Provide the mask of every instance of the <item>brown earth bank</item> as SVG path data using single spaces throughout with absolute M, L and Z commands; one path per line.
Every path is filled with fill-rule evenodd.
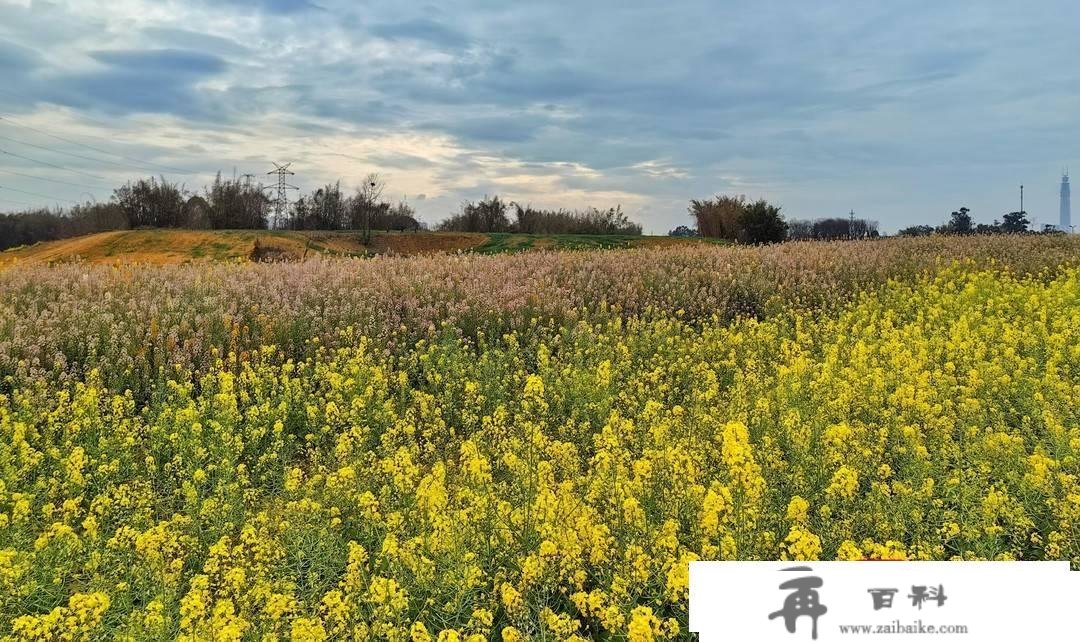
M 196 261 L 297 261 L 321 255 L 368 256 L 377 254 L 401 256 L 438 253 L 471 252 L 490 254 L 538 250 L 607 248 L 668 245 L 703 242 L 699 239 L 645 236 L 635 237 L 622 236 L 493 234 L 450 232 L 373 232 L 369 243 L 365 244 L 363 233 L 354 231 L 179 230 L 138 229 L 106 232 L 9 249 L 0 253 L 0 265 L 24 261 L 54 263 L 60 262 L 173 264 Z

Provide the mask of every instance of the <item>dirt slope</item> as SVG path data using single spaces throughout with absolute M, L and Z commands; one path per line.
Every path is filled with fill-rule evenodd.
M 112 263 L 120 261 L 153 264 L 168 264 L 205 260 L 221 261 L 238 260 L 299 260 L 318 255 L 366 256 L 373 254 L 406 255 L 451 252 L 501 253 L 545 249 L 598 249 L 695 242 L 691 240 L 666 237 L 636 237 L 618 236 L 491 234 L 440 232 L 376 232 L 366 246 L 359 232 L 313 232 L 238 230 L 178 230 L 141 229 L 107 232 L 14 248 L 0 253 L 0 265 L 23 261 Z

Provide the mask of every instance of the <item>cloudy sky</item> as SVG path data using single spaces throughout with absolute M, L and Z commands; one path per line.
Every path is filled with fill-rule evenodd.
M 891 2 L 656 0 L 543 1 L 445 0 L 436 4 L 309 0 L 74 0 L 68 1 L 0 0 L 0 210 L 108 197 L 114 185 L 140 175 L 161 174 L 199 190 L 216 171 L 265 174 L 272 160 L 293 162 L 295 183 L 306 189 L 336 178 L 351 186 L 372 170 L 386 178 L 389 197 L 407 199 L 429 223 L 437 221 L 467 200 L 493 194 L 537 206 L 606 207 L 618 204 L 655 234 L 687 222 L 687 199 L 725 193 L 769 198 L 795 219 L 848 213 L 879 220 L 885 232 L 916 223 L 937 224 L 963 204 L 982 222 L 1017 208 L 1019 183 L 1026 184 L 1026 209 L 1037 223 L 1056 222 L 1060 169 L 1070 163 L 1080 171 L 1080 5 L 1062 0 L 960 2 L 897 0 Z

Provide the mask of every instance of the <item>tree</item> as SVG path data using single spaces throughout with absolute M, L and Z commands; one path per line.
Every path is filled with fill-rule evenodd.
M 934 227 L 927 225 L 917 225 L 905 228 L 898 231 L 898 236 L 928 236 L 934 233 Z
M 788 239 L 793 240 L 806 240 L 815 238 L 815 222 L 804 220 L 795 219 L 788 222 Z
M 1004 215 L 1003 220 L 1000 226 L 1003 232 L 1019 234 L 1028 232 L 1030 223 L 1024 211 L 1014 211 Z
M 61 212 L 43 208 L 34 210 L 25 211 L 17 214 L 6 214 L 0 215 L 0 250 L 68 236 L 67 221 Z
M 343 197 L 339 181 L 317 189 L 309 198 L 309 216 L 311 223 L 308 229 L 331 230 L 345 229 L 347 223 L 346 206 L 346 199 Z
M 310 214 L 311 210 L 307 196 L 302 196 L 292 203 L 285 228 L 297 230 L 313 229 L 313 220 Z
M 207 229 L 212 228 L 211 209 L 209 205 L 205 199 L 198 195 L 192 195 L 183 205 L 181 226 L 190 229 Z
M 698 236 L 698 231 L 685 225 L 681 225 L 670 231 L 669 231 L 668 235 L 674 237 L 694 237 Z
M 738 240 L 743 243 L 755 244 L 781 242 L 785 240 L 787 235 L 787 224 L 780 213 L 781 208 L 768 203 L 763 198 L 746 205 L 738 220 L 739 227 Z
M 697 229 L 702 236 L 726 239 L 742 243 L 763 243 L 781 241 L 787 237 L 787 225 L 780 213 L 780 207 L 770 204 L 763 199 L 750 203 L 744 195 L 736 197 L 717 194 L 714 198 L 701 200 L 691 200 L 688 210 L 697 223 Z
M 813 237 L 820 240 L 841 239 L 852 238 L 852 221 L 845 217 L 830 217 L 815 220 L 813 226 Z
M 474 215 L 479 222 L 479 226 L 482 231 L 493 232 L 502 232 L 509 231 L 510 225 L 506 212 L 508 208 L 508 204 L 500 200 L 499 196 L 495 196 L 488 199 L 483 199 L 473 206 Z
M 951 213 L 950 220 L 946 226 L 946 232 L 954 234 L 971 234 L 973 231 L 973 220 L 970 211 L 967 207 L 961 207 L 960 209 Z
M 211 227 L 218 229 L 265 229 L 268 224 L 270 200 L 260 185 L 252 183 L 248 177 L 242 181 L 235 179 L 222 179 L 220 171 L 210 186 L 205 189 L 205 200 L 208 205 Z
M 363 184 L 357 187 L 351 196 L 345 196 L 340 181 L 328 184 L 298 199 L 292 206 L 287 227 L 291 229 L 322 230 L 362 230 L 364 244 L 370 242 L 371 230 L 415 230 L 421 228 L 413 209 L 403 202 L 395 206 L 380 199 L 386 185 L 377 174 L 370 174 L 365 177 Z
M 185 190 L 181 185 L 169 183 L 163 176 L 160 181 L 152 177 L 128 183 L 114 191 L 113 199 L 120 207 L 126 216 L 131 227 L 147 226 L 152 227 L 179 227 L 182 223 L 182 211 L 184 203 Z
M 643 233 L 640 225 L 631 221 L 619 206 L 602 210 L 594 207 L 583 210 L 546 210 L 513 203 L 515 218 L 510 227 L 511 231 L 519 233 L 548 234 L 637 235 Z
M 849 217 L 848 222 L 848 237 L 854 239 L 878 238 L 879 234 L 877 221 L 860 218 Z
M 737 240 L 739 232 L 739 219 L 746 206 L 746 196 L 735 196 L 718 195 L 713 198 L 700 200 L 691 200 L 688 210 L 695 221 L 700 236 L 733 240 Z
M 439 229 L 445 231 L 476 232 L 488 233 L 499 232 L 507 232 L 511 230 L 511 224 L 506 214 L 509 205 L 497 196 L 487 197 L 476 203 L 470 202 L 463 203 L 460 212 L 446 219 L 439 224 Z
M 385 189 L 385 183 L 377 173 L 369 173 L 350 200 L 349 209 L 349 228 L 363 230 L 363 242 L 366 244 L 370 242 L 370 235 L 373 225 L 380 216 L 384 216 L 390 210 L 390 204 L 381 202 L 382 193 Z
M 129 227 L 129 223 L 121 208 L 115 202 L 92 202 L 74 205 L 67 214 L 67 218 L 72 225 L 65 235 L 70 236 L 88 234 L 103 231 L 125 229 Z
M 404 202 L 399 202 L 396 206 L 389 208 L 381 220 L 379 220 L 376 229 L 395 231 L 418 231 L 421 227 L 420 223 L 416 218 L 414 209 Z
M 831 240 L 836 239 L 854 239 L 875 238 L 879 236 L 877 220 L 850 217 L 829 217 L 819 218 L 812 221 L 804 220 L 792 220 L 788 222 L 788 239 L 796 240 L 801 239 Z
M 373 172 L 366 175 L 361 184 L 357 189 L 358 194 L 370 202 L 380 202 L 386 187 L 386 184 L 379 174 Z

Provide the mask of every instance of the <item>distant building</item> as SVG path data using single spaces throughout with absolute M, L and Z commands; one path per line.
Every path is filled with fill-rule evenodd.
M 1063 174 L 1060 190 L 1060 218 L 1059 229 L 1064 232 L 1069 233 L 1073 231 L 1071 221 L 1071 202 L 1069 178 L 1067 171 Z

